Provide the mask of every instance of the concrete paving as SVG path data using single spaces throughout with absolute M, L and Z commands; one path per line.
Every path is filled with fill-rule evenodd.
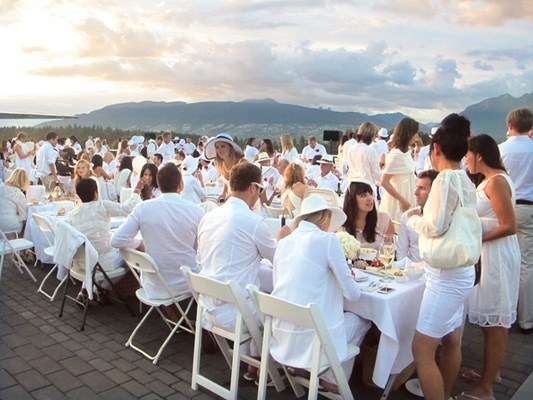
M 103 306 L 99 305 L 90 308 L 85 331 L 80 332 L 81 312 L 77 306 L 67 303 L 63 318 L 58 317 L 60 301 L 51 302 L 36 293 L 37 285 L 26 275 L 19 275 L 10 260 L 6 259 L 0 283 L 0 399 L 197 399 L 211 399 L 217 397 L 204 390 L 193 391 L 190 386 L 192 360 L 193 336 L 186 333 L 177 334 L 168 345 L 158 365 L 154 365 L 138 353 L 123 345 L 139 320 L 128 313 L 124 306 L 117 304 Z M 510 333 L 508 351 L 501 373 L 503 381 L 495 386 L 496 399 L 533 399 L 533 335 L 522 335 L 514 326 Z M 465 330 L 463 345 L 463 364 L 467 367 L 478 367 L 481 361 L 483 341 L 480 328 L 468 325 Z M 202 366 L 209 375 L 220 382 L 229 382 L 229 369 L 221 354 L 202 354 Z M 167 334 L 167 328 L 155 314 L 146 330 L 139 335 L 139 342 L 154 351 Z M 356 397 L 360 399 L 378 399 L 383 391 L 361 384 L 361 364 L 358 359 L 350 384 Z M 238 398 L 253 399 L 257 396 L 256 386 L 241 379 Z M 391 400 L 418 399 L 402 387 L 390 395 Z M 278 394 L 273 387 L 268 393 L 268 399 L 289 399 L 295 397 L 290 390 Z M 459 393 L 471 384 L 459 378 L 454 388 L 454 393 Z M 43 278 L 48 269 L 32 268 L 39 281 Z M 138 309 L 135 301 L 131 298 L 131 304 Z

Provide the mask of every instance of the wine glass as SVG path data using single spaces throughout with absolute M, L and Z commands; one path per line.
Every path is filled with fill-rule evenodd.
M 385 274 L 385 278 L 381 280 L 388 283 L 392 281 L 392 277 L 387 272 L 387 268 L 390 268 L 390 264 L 394 259 L 396 247 L 395 242 L 395 235 L 390 235 L 388 234 L 383 236 L 383 241 L 379 249 L 379 257 L 380 261 L 384 264 Z

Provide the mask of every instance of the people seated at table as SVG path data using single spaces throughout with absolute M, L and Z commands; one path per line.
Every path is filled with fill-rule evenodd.
M 157 178 L 158 168 L 153 164 L 147 163 L 141 168 L 140 175 L 140 180 L 142 180 L 144 184 L 140 192 L 140 196 L 143 201 L 155 198 L 161 195 L 160 190 L 158 186 Z
M 103 167 L 104 162 L 103 159 L 102 155 L 98 154 L 94 154 L 91 161 L 92 167 L 92 172 L 97 179 L 100 182 L 112 180 L 113 179 L 112 175 L 108 174 Z M 98 140 L 97 143 L 99 142 Z
M 191 156 L 187 156 L 181 165 L 181 169 L 184 187 L 181 193 L 181 197 L 195 204 L 200 204 L 205 199 L 206 195 L 202 173 L 198 169 L 198 159 Z
M 267 138 L 264 138 L 261 142 L 260 146 L 259 151 L 254 157 L 253 161 L 256 162 L 259 155 L 259 152 L 265 152 L 267 153 L 269 157 L 273 159 L 273 164 L 276 165 L 279 160 L 277 160 L 277 155 L 273 145 L 273 141 Z
M 473 266 L 449 269 L 434 268 L 425 263 L 426 286 L 420 307 L 417 325 L 413 343 L 413 354 L 422 390 L 426 399 L 448 399 L 460 368 L 461 358 L 461 338 L 463 321 L 464 305 L 471 293 L 475 274 Z M 461 166 L 461 160 L 467 154 L 470 131 L 470 122 L 464 117 L 457 114 L 451 114 L 442 121 L 440 127 L 431 140 L 430 155 L 434 167 L 439 173 L 434 182 L 422 214 L 420 209 L 413 209 L 407 213 L 408 225 L 420 234 L 429 237 L 438 237 L 444 235 L 449 228 L 459 201 L 459 190 L 462 194 L 464 207 L 476 208 L 476 195 L 474 186 Z M 440 353 L 440 365 L 436 363 L 435 356 L 438 345 L 442 346 Z
M 318 163 L 321 159 L 323 155 L 315 155 L 312 160 L 305 170 L 305 178 L 309 180 L 309 179 L 313 179 L 320 171 L 320 164 Z
M 308 185 L 315 187 L 319 189 L 324 189 L 331 190 L 335 192 L 339 189 L 340 180 L 336 174 L 334 160 L 332 155 L 326 154 L 317 162 L 320 166 L 320 172 L 315 175 L 315 176 L 308 180 Z
M 153 164 L 159 169 L 164 165 L 163 162 L 163 157 L 162 155 L 158 153 L 154 153 L 152 158 L 153 160 Z
M 16 168 L 4 182 L 0 182 L 0 229 L 5 233 L 14 233 L 19 234 L 22 232 L 27 216 L 27 212 L 28 206 L 25 194 L 29 187 L 29 176 L 25 169 L 21 168 Z
M 473 288 L 469 303 L 468 315 L 470 323 L 481 326 L 484 340 L 483 367 L 479 372 L 479 382 L 466 392 L 460 399 L 470 396 L 485 398 L 494 398 L 493 385 L 495 381 L 500 380 L 499 371 L 505 356 L 509 329 L 516 320 L 520 277 L 520 250 L 516 230 L 516 219 L 514 211 L 516 195 L 513 183 L 503 164 L 496 141 L 490 135 L 482 134 L 470 138 L 466 160 L 467 168 L 477 186 L 477 209 L 482 225 L 482 242 L 480 283 Z
M 284 187 L 284 175 L 285 171 L 289 164 L 288 160 L 282 159 L 284 160 L 279 160 L 276 167 L 279 173 L 278 179 L 275 183 L 275 187 L 279 190 L 280 194 L 283 191 Z
M 201 208 L 183 199 L 179 194 L 183 188 L 182 175 L 174 164 L 168 163 L 157 172 L 157 181 L 162 194 L 158 197 L 138 204 L 126 220 L 112 236 L 111 245 L 117 248 L 131 247 L 130 244 L 139 231 L 142 235 L 145 250 L 155 261 L 164 280 L 174 295 L 179 295 L 189 291 L 180 269 L 181 265 L 186 265 L 197 272 L 196 261 L 198 226 L 204 213 Z M 141 275 L 142 285 L 149 297 L 156 298 L 162 298 L 167 295 L 163 288 L 149 275 Z
M 118 172 L 115 176 L 114 180 L 115 180 L 116 193 L 120 196 L 121 190 L 124 188 L 131 188 L 131 176 L 133 169 L 132 158 L 129 156 L 123 156 L 119 166 Z
M 302 161 L 308 163 L 312 162 L 315 156 L 318 155 L 322 156 L 327 154 L 327 150 L 323 145 L 318 143 L 315 136 L 312 135 L 308 137 L 308 145 L 304 147 L 301 154 L 302 156 Z
M 396 254 L 397 260 L 401 260 L 406 257 L 413 262 L 418 262 L 422 261 L 419 252 L 418 242 L 419 234 L 407 225 L 407 213 L 411 210 L 409 210 L 402 214 L 396 247 Z M 431 189 L 432 184 L 438 173 L 434 170 L 428 170 L 420 173 L 416 184 L 415 197 L 417 208 L 423 210 Z
M 374 124 L 370 122 L 366 122 L 361 124 L 358 130 L 358 134 L 361 135 L 361 141 L 350 148 L 348 156 L 348 170 L 351 175 L 360 175 L 371 183 L 374 187 L 379 184 L 382 174 L 379 164 L 379 156 L 375 148 L 371 146 L 379 130 L 379 128 Z
M 66 185 L 66 193 L 67 197 L 76 197 L 76 186 L 79 181 L 86 178 L 91 178 L 97 180 L 97 179 L 92 172 L 90 163 L 84 159 L 81 159 L 76 162 L 73 173 L 72 179 L 69 180 Z
M 230 135 L 226 133 L 221 133 L 207 143 L 205 149 L 205 154 L 208 159 L 212 160 L 215 168 L 223 184 L 222 192 L 218 199 L 226 200 L 229 192 L 230 171 L 244 156 L 243 152 L 239 146 L 235 143 Z
M 348 344 L 359 346 L 371 325 L 370 322 L 350 312 L 344 312 L 344 300 L 355 303 L 360 297 L 360 289 L 353 279 L 349 270 L 346 266 L 346 259 L 339 241 L 334 232 L 341 227 L 347 216 L 339 207 L 329 207 L 325 199 L 317 195 L 311 195 L 303 200 L 300 214 L 292 224 L 292 233 L 279 241 L 274 257 L 273 290 L 272 295 L 304 306 L 310 303 L 318 304 L 325 324 L 333 341 L 339 359 L 343 361 L 347 357 Z M 311 368 L 313 355 L 313 331 L 291 323 L 274 319 L 272 331 L 271 354 L 276 361 L 287 366 L 298 368 Z M 335 391 L 336 385 L 333 375 L 329 370 L 321 376 L 322 386 Z M 350 378 L 354 361 L 353 357 L 342 364 L 346 377 Z
M 282 208 L 290 210 L 294 215 L 298 215 L 300 211 L 301 203 L 309 186 L 305 185 L 305 179 L 303 167 L 295 163 L 290 163 L 286 169 L 284 175 L 284 189 L 281 195 L 281 200 Z
M 111 223 L 110 221 L 112 217 L 126 217 L 141 200 L 139 196 L 143 183 L 140 181 L 134 192 L 127 202 L 123 203 L 119 203 L 107 200 L 101 200 L 99 195 L 97 182 L 89 177 L 81 180 L 76 184 L 76 192 L 82 203 L 73 208 L 70 215 L 70 224 L 87 236 L 88 239 L 98 252 L 99 256 L 99 261 L 103 269 L 107 271 L 113 271 L 117 269 L 123 269 L 125 274 L 123 262 L 118 253 L 110 244 L 111 236 Z
M 387 213 L 377 210 L 372 184 L 364 178 L 356 177 L 348 177 L 349 183 L 344 197 L 343 210 L 347 217 L 346 221 L 343 224 L 343 229 L 355 237 L 360 242 L 362 247 L 367 247 L 377 249 L 382 245 L 384 235 L 389 234 L 394 234 L 394 228 L 389 215 Z
M 419 123 L 412 118 L 406 117 L 397 124 L 391 137 L 391 149 L 385 158 L 385 164 L 381 178 L 380 185 L 384 190 L 381 199 L 380 210 L 387 212 L 394 221 L 400 221 L 402 213 L 415 205 L 414 193 L 415 187 L 415 164 L 411 155 L 410 147 L 418 137 Z
M 215 168 L 212 164 L 211 160 L 205 157 L 205 153 L 200 156 L 199 161 L 201 165 L 201 172 L 204 184 L 205 183 L 215 184 L 218 180 L 219 176 Z

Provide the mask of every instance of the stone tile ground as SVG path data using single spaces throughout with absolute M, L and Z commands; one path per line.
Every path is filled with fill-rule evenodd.
M 211 399 L 217 397 L 203 390 L 193 391 L 190 387 L 193 341 L 193 336 L 185 333 L 177 334 L 169 344 L 157 366 L 123 344 L 139 320 L 131 316 L 123 306 L 118 304 L 90 308 L 85 332 L 78 332 L 82 312 L 74 305 L 67 303 L 63 318 L 58 318 L 59 300 L 52 303 L 36 293 L 37 285 L 25 275 L 20 275 L 14 268 L 10 260 L 6 260 L 0 283 L 0 399 L 172 399 Z M 514 327 L 510 334 L 509 346 L 502 373 L 503 382 L 495 387 L 497 399 L 512 399 L 513 395 L 533 372 L 533 335 L 524 336 Z M 464 366 L 475 367 L 480 364 L 483 343 L 480 329 L 469 325 L 465 331 L 463 348 Z M 208 374 L 221 382 L 229 382 L 229 369 L 220 354 L 203 354 L 202 367 Z M 139 337 L 139 341 L 153 350 L 162 342 L 167 328 L 155 315 L 147 328 Z M 363 385 L 361 381 L 361 366 L 358 360 L 350 385 L 358 399 L 375 399 L 380 397 L 381 390 Z M 239 394 L 241 399 L 255 399 L 257 394 L 255 386 L 241 379 Z M 417 399 L 403 387 L 389 396 L 391 400 Z M 269 388 L 268 399 L 289 399 L 295 397 L 288 389 L 280 394 Z M 469 382 L 458 380 L 454 392 L 459 392 L 468 388 Z M 39 281 L 46 273 L 46 269 L 33 268 Z M 530 394 L 533 399 L 533 388 L 528 386 L 521 389 L 522 393 Z

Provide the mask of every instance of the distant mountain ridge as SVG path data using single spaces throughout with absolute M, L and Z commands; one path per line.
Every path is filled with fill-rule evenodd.
M 66 120 L 47 122 L 41 126 L 66 126 L 73 124 L 84 126 L 98 126 L 133 130 L 152 131 L 157 132 L 167 130 L 176 132 L 212 135 L 226 131 L 240 138 L 251 137 L 276 137 L 285 132 L 293 134 L 294 136 L 314 134 L 320 135 L 325 129 L 336 129 L 341 130 L 354 129 L 365 121 L 373 122 L 379 126 L 391 129 L 406 115 L 397 113 L 370 115 L 358 112 L 338 112 L 330 109 L 312 108 L 289 104 L 283 104 L 271 99 L 252 99 L 239 102 L 201 102 L 197 103 L 144 101 L 140 102 L 115 104 L 84 114 L 79 115 L 77 120 L 71 122 Z M 533 107 L 533 92 L 517 99 L 509 95 L 502 95 L 467 107 L 462 113 L 470 119 L 474 132 L 486 132 L 503 141 L 506 130 L 505 117 L 511 109 L 519 107 Z M 428 132 L 433 123 L 428 126 L 421 124 L 421 130 Z

